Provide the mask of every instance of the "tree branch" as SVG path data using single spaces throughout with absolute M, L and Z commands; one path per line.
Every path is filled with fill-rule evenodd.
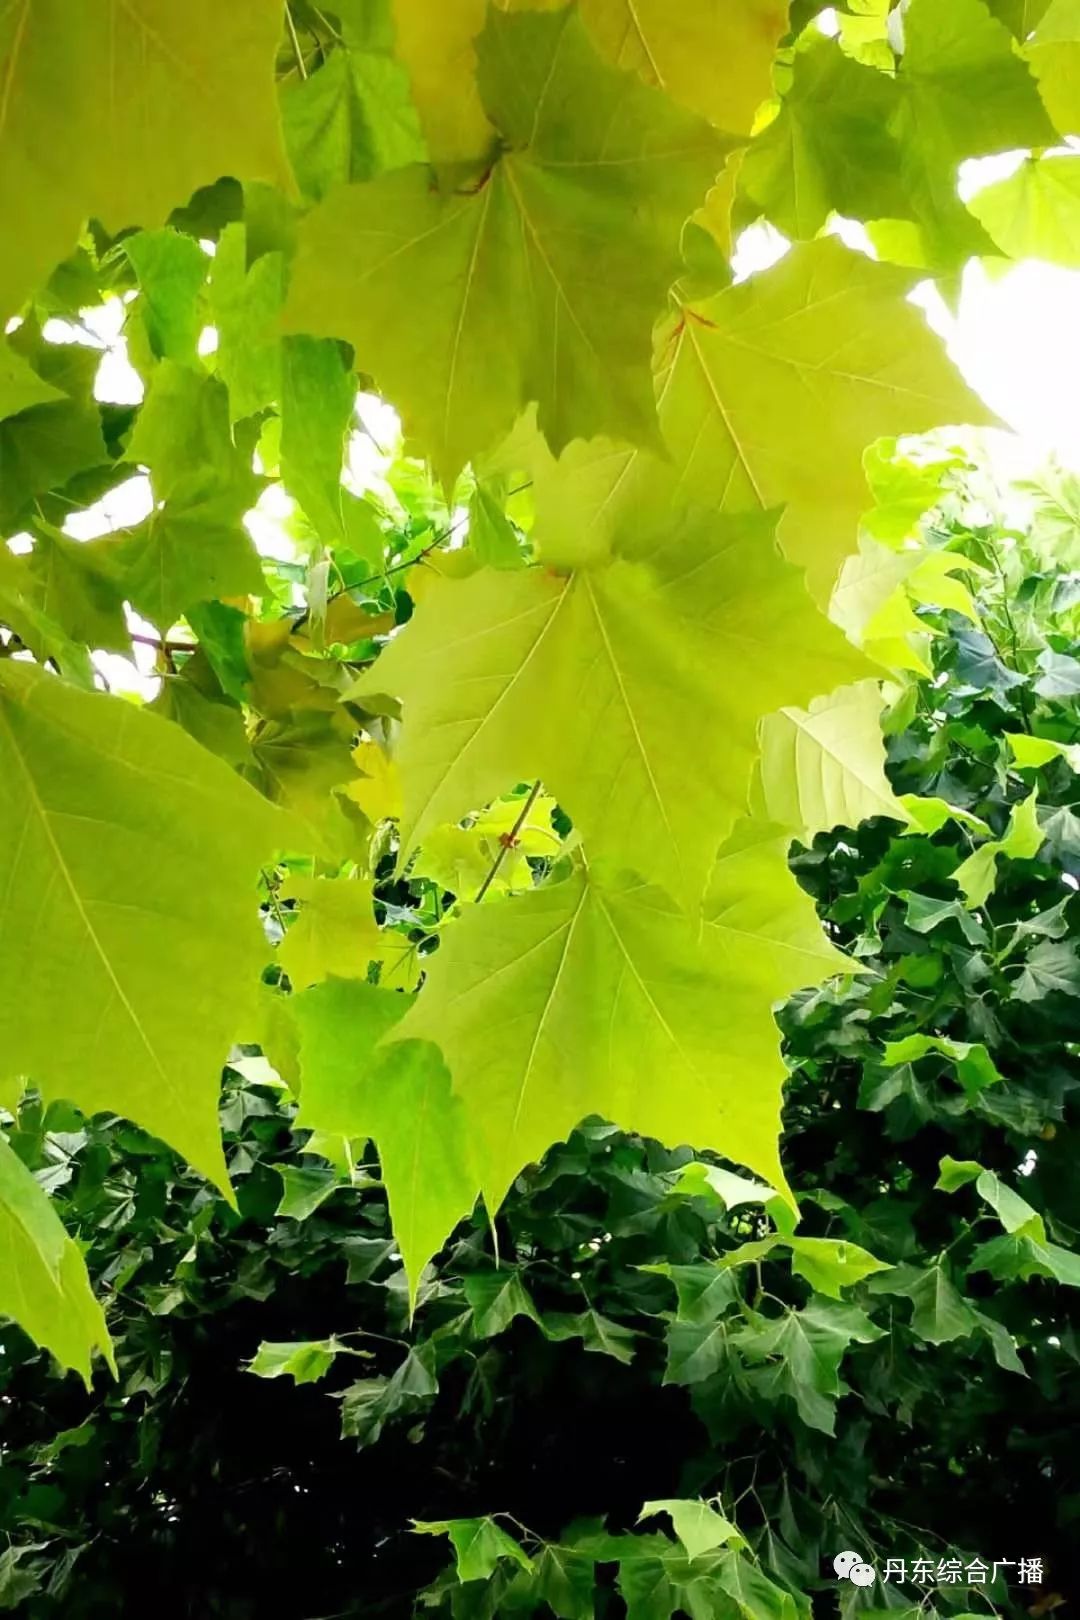
M 518 816 L 510 832 L 501 836 L 499 848 L 494 861 L 475 898 L 475 903 L 482 901 L 499 870 L 508 850 L 513 848 L 540 792 L 541 782 L 537 780 L 530 791 Z

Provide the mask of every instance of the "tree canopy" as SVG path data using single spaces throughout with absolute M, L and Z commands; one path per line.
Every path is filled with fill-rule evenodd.
M 839 1541 L 884 1560 L 915 1523 L 940 1549 L 995 1555 L 975 1514 L 996 1422 L 1025 1403 L 1039 1425 L 1074 1344 L 1062 1293 L 1080 1281 L 1069 1179 L 1075 868 L 1076 489 L 1053 471 L 1015 521 L 972 432 L 993 424 L 909 296 L 927 278 L 952 296 L 970 258 L 1078 260 L 1074 0 L 853 0 L 850 9 L 771 1 L 455 0 L 256 0 L 228 9 L 21 0 L 1 22 L 4 360 L 0 364 L 0 957 L 8 990 L 0 1010 L 0 1311 L 96 1394 L 43 1392 L 28 1340 L 12 1337 L 12 1383 L 30 1392 L 5 1509 L 17 1534 L 0 1563 L 0 1603 L 112 1602 L 93 1543 L 121 1537 L 129 1503 L 99 1521 L 80 1485 L 132 1460 L 128 1400 L 147 1412 L 138 1466 L 150 1492 L 179 1360 L 289 1278 L 278 1327 L 256 1330 L 243 1380 L 331 1381 L 352 1443 L 426 1446 L 430 1414 L 457 1401 L 450 1471 L 528 1396 L 518 1341 L 541 1382 L 609 1358 L 657 1415 L 676 1388 L 691 1438 L 630 1509 L 613 1481 L 568 1512 L 478 1488 L 408 1499 L 415 1559 L 453 1552 L 448 1574 L 385 1594 L 454 1615 L 651 1616 L 802 1613 Z M 934 1585 L 944 1609 L 1018 1601 L 1002 1577 Z M 1016 172 L 962 201 L 961 165 L 1020 148 Z M 747 277 L 736 247 L 748 225 L 783 233 L 779 262 Z M 339 1260 L 365 1297 L 359 1330 L 331 1320 Z M 1041 1505 L 1062 1461 L 1051 1437 L 1024 1486 Z M 1030 1522 L 1062 1559 L 1068 1493 Z M 172 1544 L 189 1507 L 165 1485 L 153 1498 Z M 305 1277 L 323 1277 L 312 1333 L 297 1332 Z M 910 1503 L 933 1480 L 945 1531 Z M 222 1585 L 204 1612 L 240 1614 Z M 710 1465 L 693 1412 L 726 1460 Z

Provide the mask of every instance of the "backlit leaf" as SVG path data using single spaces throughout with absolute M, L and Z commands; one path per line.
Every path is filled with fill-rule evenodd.
M 111 1343 L 102 1310 L 92 1292 L 81 1252 L 65 1231 L 47 1195 L 0 1134 L 0 1235 L 3 1241 L 0 1262 L 0 1312 L 13 1318 L 35 1341 L 49 1349 L 63 1367 L 77 1370 L 89 1388 L 92 1352 L 100 1348 L 116 1373 Z
M 150 467 L 156 509 L 139 527 L 128 533 L 118 554 L 119 577 L 126 594 L 141 613 L 164 630 L 171 626 L 186 608 L 206 600 L 260 591 L 263 578 L 256 551 L 242 523 L 243 514 L 254 504 L 257 482 L 229 433 L 227 392 L 220 382 L 168 360 L 161 361 L 129 446 L 129 457 Z
M 227 1187 L 216 1117 L 220 1067 L 253 1006 L 263 952 L 253 887 L 260 867 L 274 852 L 280 835 L 275 814 L 228 769 L 169 723 L 115 698 L 80 693 L 37 668 L 6 662 L 0 665 L 0 758 L 6 790 L 0 813 L 0 885 L 8 896 L 0 939 L 0 968 L 19 982 L 21 992 L 0 1007 L 0 1049 L 5 1074 L 28 1074 L 47 1095 L 69 1098 L 88 1113 L 111 1108 L 163 1137 L 221 1186 Z M 48 938 L 48 951 L 28 950 L 29 940 Z
M 74 17 L 61 0 L 40 0 L 7 8 L 0 23 L 0 60 L 6 91 L 3 141 L 0 145 L 0 207 L 6 219 L 20 221 L 18 241 L 7 254 L 0 284 L 0 309 L 8 316 L 73 246 L 84 221 L 93 215 L 114 231 L 130 225 L 158 225 L 197 189 L 228 173 L 243 179 L 275 180 L 287 174 L 278 127 L 273 68 L 281 24 L 280 6 L 268 0 L 223 9 L 211 0 L 196 0 L 179 10 L 167 0 L 89 0 Z M 121 155 L 116 148 L 120 128 L 138 132 Z
M 814 611 L 797 573 L 784 564 L 773 547 L 771 516 L 687 521 L 671 539 L 634 534 L 639 559 L 560 577 L 536 568 L 511 571 L 482 570 L 461 581 L 436 581 L 411 622 L 357 686 L 356 693 L 390 691 L 403 700 L 406 719 L 397 759 L 406 798 L 401 847 L 407 852 L 441 822 L 451 822 L 519 782 L 539 777 L 572 817 L 592 849 L 652 875 L 692 905 L 699 899 L 715 850 L 744 807 L 760 717 L 788 693 L 805 695 L 865 670 L 860 657 Z M 677 716 L 692 717 L 694 747 L 685 748 Z M 724 772 L 712 765 L 722 751 Z
M 906 810 L 896 798 L 884 774 L 884 746 L 879 722 L 883 701 L 877 684 L 864 681 L 813 701 L 808 710 L 790 707 L 766 717 L 761 728 L 761 757 L 755 789 L 764 816 L 789 827 L 807 842 L 818 832 L 840 826 L 854 827 L 870 816 L 887 816 L 903 824 L 909 820 Z
M 449 1076 L 432 1045 L 412 1041 L 375 1051 L 381 1037 L 396 1026 L 414 998 L 379 987 L 332 979 L 295 998 L 295 1015 L 301 1037 L 302 1096 L 298 1124 L 352 1138 L 375 1138 L 388 1194 L 394 1232 L 408 1271 L 412 1300 L 424 1265 L 475 1204 L 478 1189 L 464 1108 L 451 1092 Z
M 851 252 L 830 238 L 795 248 L 774 268 L 688 308 L 660 326 L 657 341 L 657 395 L 661 431 L 671 462 L 602 442 L 570 448 L 559 462 L 553 517 L 547 514 L 543 481 L 538 491 L 537 535 L 546 559 L 556 564 L 602 553 L 620 524 L 673 501 L 712 501 L 732 511 L 786 505 L 779 538 L 786 555 L 805 568 L 816 599 L 827 602 L 842 558 L 854 548 L 859 514 L 867 504 L 862 451 L 877 436 L 925 430 L 951 421 L 986 422 L 988 413 L 961 382 L 920 315 L 906 300 L 908 274 Z
M 539 400 L 539 425 L 556 452 L 575 437 L 610 431 L 642 443 L 657 442 L 648 363 L 651 327 L 678 269 L 682 222 L 703 197 L 722 162 L 725 145 L 707 126 L 628 74 L 602 67 L 574 11 L 551 14 L 490 15 L 478 45 L 480 92 L 507 148 L 477 185 L 451 193 L 434 188 L 428 170 L 415 166 L 338 192 L 303 221 L 286 314 L 288 329 L 347 338 L 449 486 L 468 458 L 490 446 L 531 400 Z M 410 319 L 399 319 L 401 285 L 410 286 Z M 607 250 L 617 232 L 618 254 Z
M 477 1152 L 486 1202 L 494 1210 L 518 1171 L 592 1112 L 669 1142 L 689 1140 L 751 1166 L 781 1190 L 785 1185 L 775 1149 L 775 1123 L 782 1072 L 769 1002 L 841 959 L 819 938 L 815 967 L 809 913 L 777 857 L 770 891 L 744 895 L 734 882 L 739 852 L 728 869 L 722 857 L 705 912 L 705 941 L 659 892 L 627 878 L 582 873 L 510 903 L 467 913 L 442 943 L 421 996 L 390 1039 L 417 1037 L 440 1043 Z M 665 1073 L 664 1088 L 652 1085 L 652 1074 Z M 498 1012 L 508 995 L 513 1016 Z M 737 893 L 726 892 L 730 873 Z

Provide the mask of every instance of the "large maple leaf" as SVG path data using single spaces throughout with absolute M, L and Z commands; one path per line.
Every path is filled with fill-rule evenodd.
M 681 226 L 706 193 L 730 145 L 709 126 L 633 76 L 605 66 L 573 10 L 553 14 L 491 15 L 477 45 L 480 94 L 501 139 L 501 151 L 481 177 L 458 189 L 439 189 L 427 167 L 412 166 L 365 184 L 339 188 L 302 223 L 285 320 L 288 329 L 348 338 L 448 485 L 470 457 L 493 444 L 530 400 L 539 402 L 539 425 L 556 452 L 574 438 L 608 432 L 638 443 L 658 443 L 649 369 L 652 325 L 679 270 Z M 410 288 L 407 318 L 402 318 L 402 286 Z
M 535 567 L 514 572 L 482 570 L 461 581 L 437 580 L 411 621 L 356 686 L 354 695 L 387 692 L 404 701 L 405 723 L 398 761 L 404 792 L 403 855 L 439 823 L 452 822 L 527 778 L 541 778 L 570 814 L 592 851 L 642 872 L 691 906 L 698 902 L 717 848 L 745 808 L 760 718 L 772 710 L 871 672 L 870 666 L 814 608 L 798 571 L 783 561 L 772 542 L 773 515 L 753 514 L 737 519 L 700 516 L 661 538 L 632 533 L 635 557 L 561 576 Z
M 99 218 L 113 232 L 135 223 L 158 224 L 197 189 L 222 176 L 290 182 L 280 135 L 273 67 L 281 31 L 281 6 L 274 0 L 254 0 L 223 7 L 210 0 L 191 0 L 180 8 L 168 0 L 84 0 L 74 9 L 63 0 L 10 0 L 0 11 L 0 212 L 10 224 L 0 280 L 0 311 L 9 315 L 70 249 L 87 217 Z
M 771 1006 L 794 988 L 850 966 L 820 931 L 811 903 L 786 870 L 786 838 L 773 828 L 744 824 L 720 853 L 700 918 L 685 917 L 659 890 L 595 864 L 521 899 L 473 910 L 460 919 L 435 956 L 423 992 L 386 1040 L 424 1039 L 440 1045 L 465 1114 L 486 1202 L 494 1210 L 519 1171 L 591 1113 L 665 1141 L 714 1148 L 784 1188 L 777 1147 L 783 1065 Z
M 0 1079 L 27 1074 L 47 1097 L 66 1097 L 88 1113 L 111 1110 L 125 1115 L 167 1141 L 222 1187 L 228 1188 L 217 1117 L 221 1067 L 253 1001 L 265 952 L 258 921 L 255 885 L 260 866 L 273 857 L 285 819 L 223 764 L 172 725 L 117 698 L 77 691 L 35 666 L 6 661 L 0 667 L 0 771 L 6 787 L 0 807 L 0 891 L 6 896 L 0 928 L 0 973 L 17 991 L 0 1002 Z
M 601 554 L 620 525 L 681 502 L 714 502 L 725 511 L 786 505 L 779 538 L 785 554 L 805 568 L 813 594 L 826 604 L 842 558 L 854 549 L 859 514 L 869 504 L 862 460 L 866 445 L 878 437 L 921 432 L 949 423 L 994 420 L 961 379 L 919 311 L 907 303 L 911 274 L 850 251 L 832 237 L 797 247 L 769 271 L 687 307 L 660 326 L 657 344 L 656 398 L 667 458 L 601 441 L 572 447 L 556 462 L 536 450 L 537 535 L 546 559 L 568 565 Z

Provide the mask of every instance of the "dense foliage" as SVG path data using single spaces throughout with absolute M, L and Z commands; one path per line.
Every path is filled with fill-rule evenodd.
M 1073 933 L 1076 490 L 1064 479 L 1001 510 L 960 426 L 920 448 L 907 436 L 988 420 L 908 296 L 920 276 L 951 290 L 971 256 L 1078 258 L 1077 187 L 1077 0 L 853 0 L 849 10 L 773 0 L 358 0 L 169 4 L 167 0 L 17 0 L 0 13 L 0 200 L 10 223 L 0 270 L 0 972 L 0 1309 L 10 1328 L 1 1486 L 13 1539 L 0 1561 L 3 1602 L 66 1615 L 155 1602 L 191 1614 L 436 1611 L 594 1613 L 782 1616 L 804 1610 L 833 1553 L 1041 1558 L 1068 1590 L 1070 1290 L 1079 1280 L 1069 1183 L 1070 1009 L 1080 984 Z M 953 1610 L 1024 1599 L 1016 1580 L 938 1579 L 926 1600 Z M 737 277 L 733 241 L 762 222 L 787 237 L 772 269 Z M 1020 148 L 1014 174 L 961 201 L 961 165 Z M 919 1600 L 896 1582 L 841 1590 L 856 1607 Z M 291 1545 L 300 1498 L 310 1516 L 301 1569 Z
M 82 1237 L 115 1339 L 120 1381 L 101 1375 L 91 1396 L 56 1380 L 16 1331 L 6 1335 L 4 1517 L 13 1539 L 0 1592 L 34 1616 L 133 1612 L 148 1588 L 166 1615 L 408 1614 L 450 1603 L 456 1616 L 545 1611 L 574 1620 L 621 1591 L 632 1615 L 790 1614 L 830 1588 L 832 1551 L 848 1543 L 875 1558 L 1042 1558 L 1046 1593 L 1075 1593 L 1077 1350 L 1076 1062 L 1070 1038 L 1080 984 L 1080 828 L 1073 743 L 1080 669 L 1075 579 L 1047 561 L 1073 542 L 1069 485 L 998 495 L 984 473 L 951 454 L 922 467 L 894 459 L 889 497 L 867 527 L 946 486 L 923 530 L 922 562 L 948 557 L 953 609 L 919 606 L 911 655 L 926 666 L 886 716 L 891 786 L 953 809 L 930 834 L 883 815 L 796 847 L 792 866 L 861 972 L 786 1004 L 785 1165 L 805 1218 L 788 1248 L 783 1206 L 719 1163 L 589 1122 L 515 1184 L 492 1233 L 482 1215 L 463 1225 L 421 1285 L 415 1321 L 372 1150 L 296 1129 L 296 1103 L 260 1055 L 233 1056 L 221 1119 L 238 1212 L 151 1138 L 121 1122 L 24 1101 L 11 1141 Z M 748 1547 L 685 1558 L 659 1521 L 631 1534 L 645 1500 L 714 1500 Z M 496 1525 L 458 1574 L 408 1524 L 494 1515 Z M 1025 1601 L 1012 1570 L 1010 1590 L 934 1584 L 941 1612 Z M 423 908 L 426 884 L 402 885 L 387 861 L 376 891 L 382 904 Z M 1036 809 L 1027 842 L 995 857 L 992 849 L 1025 804 Z M 973 905 L 969 862 L 992 851 Z M 280 915 L 292 933 L 303 907 L 286 899 Z M 926 1594 L 908 1585 L 885 1595 L 913 1605 Z

